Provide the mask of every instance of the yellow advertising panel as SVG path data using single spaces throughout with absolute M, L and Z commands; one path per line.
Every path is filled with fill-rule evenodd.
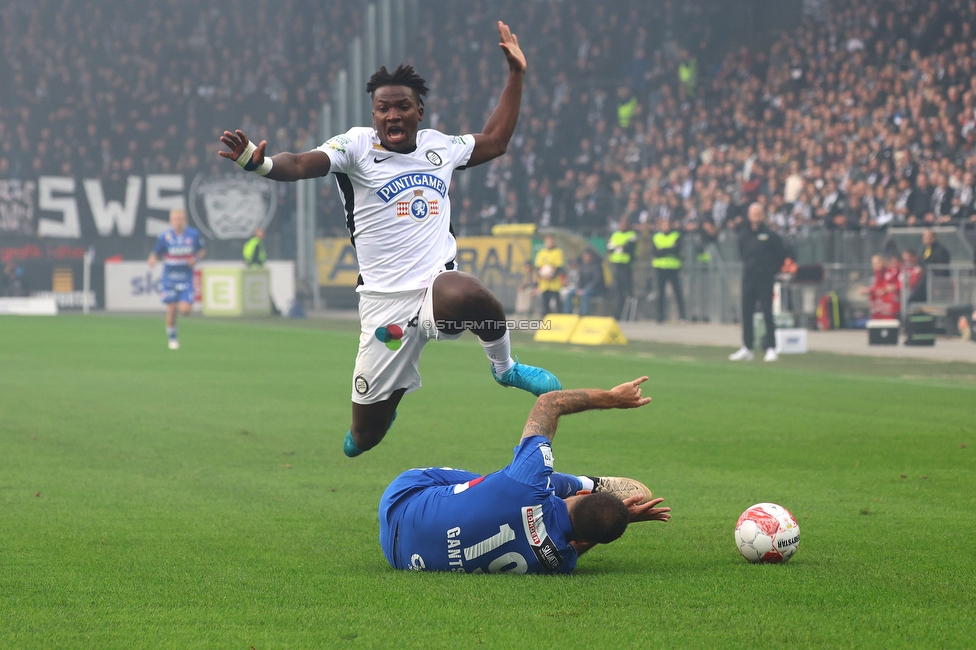
M 359 273 L 358 260 L 355 249 L 348 238 L 322 238 L 316 240 L 316 257 L 318 272 L 318 281 L 320 286 L 333 287 L 356 287 Z
M 475 275 L 487 285 L 503 284 L 507 278 L 523 275 L 525 262 L 532 262 L 532 240 L 527 237 L 502 237 L 480 236 L 457 238 L 458 248 L 457 258 L 458 269 Z
M 529 237 L 484 237 L 462 237 L 457 239 L 458 248 L 457 261 L 459 270 L 474 274 L 486 284 L 492 286 L 504 284 L 517 276 L 521 276 L 526 262 L 531 262 L 532 243 Z M 316 255 L 319 285 L 327 287 L 356 287 L 359 272 L 358 262 L 355 249 L 347 238 L 323 238 L 316 241 Z
M 547 342 L 568 343 L 580 320 L 580 316 L 573 314 L 548 314 L 542 320 L 549 323 L 549 329 L 541 329 L 537 330 L 534 336 L 535 341 Z
M 588 345 L 627 344 L 627 340 L 621 331 L 616 320 L 611 317 L 594 317 L 589 316 L 581 318 L 569 341 L 571 344 Z
M 536 232 L 536 224 L 532 223 L 515 223 L 511 224 L 497 224 L 492 227 L 491 232 L 492 236 L 525 236 L 532 237 Z

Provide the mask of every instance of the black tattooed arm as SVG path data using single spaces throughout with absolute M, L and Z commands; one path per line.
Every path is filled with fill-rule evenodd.
M 538 398 L 529 416 L 523 431 L 522 439 L 533 436 L 542 435 L 552 442 L 560 416 L 589 410 L 614 408 L 621 409 L 636 408 L 651 402 L 651 397 L 642 398 L 640 384 L 649 378 L 645 376 L 617 386 L 611 390 L 593 389 L 559 390 L 544 394 Z

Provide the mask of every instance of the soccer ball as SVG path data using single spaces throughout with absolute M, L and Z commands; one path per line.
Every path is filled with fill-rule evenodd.
M 553 278 L 555 274 L 555 267 L 547 264 L 543 266 L 539 269 L 539 273 L 542 278 L 548 280 Z
M 735 542 L 740 553 L 751 563 L 784 563 L 792 557 L 796 551 L 800 540 L 799 526 L 791 513 L 781 506 L 771 503 L 759 503 L 748 508 L 738 519 L 735 529 Z

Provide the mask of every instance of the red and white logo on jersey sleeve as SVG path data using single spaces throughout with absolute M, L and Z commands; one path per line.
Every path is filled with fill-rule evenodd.
M 526 536 L 532 546 L 537 547 L 541 545 L 547 536 L 546 528 L 543 519 L 543 513 L 541 505 L 522 507 L 522 517 Z
M 542 566 L 551 572 L 557 570 L 564 562 L 557 549 L 555 544 L 549 536 L 544 523 L 542 504 L 534 506 L 529 506 L 521 508 L 522 517 L 525 534 L 531 548 Z

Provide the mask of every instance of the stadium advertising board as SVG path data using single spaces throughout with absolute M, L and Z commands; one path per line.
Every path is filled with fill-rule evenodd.
M 151 270 L 145 262 L 116 262 L 105 264 L 105 310 L 110 311 L 135 312 L 161 312 L 165 309 L 161 302 L 161 286 L 162 264 L 158 264 Z M 295 297 L 294 262 L 288 261 L 268 261 L 265 266 L 270 273 L 272 299 L 280 311 L 286 311 Z M 200 263 L 195 274 L 196 298 L 195 308 L 199 309 L 202 298 L 203 285 L 200 281 L 200 272 L 206 268 L 217 268 L 240 269 L 246 268 L 243 262 L 209 262 L 205 261 Z
M 521 281 L 525 263 L 532 260 L 532 241 L 530 237 L 461 237 L 457 239 L 457 259 L 459 270 L 475 275 L 488 285 L 503 285 Z M 355 287 L 359 273 L 358 262 L 355 249 L 347 238 L 323 238 L 317 240 L 316 245 L 319 285 L 325 287 Z

